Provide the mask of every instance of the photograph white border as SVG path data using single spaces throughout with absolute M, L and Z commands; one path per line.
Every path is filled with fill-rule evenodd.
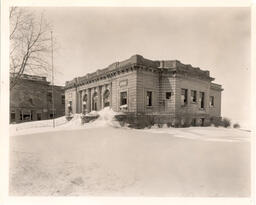
M 0 90 L 1 88 L 0 97 L 0 168 L 0 204 L 38 204 L 81 204 L 120 204 L 124 205 L 133 204 L 187 204 L 205 204 L 209 205 L 224 204 L 230 204 L 234 205 L 241 204 L 245 205 L 255 203 L 255 174 L 255 133 L 256 111 L 256 99 L 255 101 L 256 85 L 255 78 L 256 74 L 255 67 L 256 57 L 255 53 L 256 47 L 255 43 L 256 37 L 256 23 L 255 19 L 256 5 L 253 5 L 252 1 L 246 0 L 161 0 L 77 0 L 75 1 L 69 0 L 1 0 L 1 71 L 0 75 L 1 79 Z M 9 156 L 9 77 L 9 39 L 8 35 L 9 31 L 8 10 L 9 6 L 54 7 L 78 7 L 82 6 L 89 7 L 251 7 L 251 52 L 251 119 L 252 123 L 251 160 L 251 172 L 252 176 L 251 191 L 251 198 L 177 198 L 143 197 L 14 197 L 8 196 L 8 178 Z

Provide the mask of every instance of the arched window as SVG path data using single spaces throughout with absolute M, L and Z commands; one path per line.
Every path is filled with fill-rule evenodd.
M 87 108 L 87 95 L 86 93 L 83 97 L 82 103 L 83 109 L 84 114 L 85 113 Z
M 103 99 L 104 107 L 106 107 L 110 106 L 110 92 L 108 89 L 104 92 Z
M 86 102 L 87 102 L 87 95 L 86 93 L 83 97 L 83 101 Z
M 68 112 L 69 114 L 72 113 L 72 101 L 69 101 L 67 106 L 68 108 Z
M 92 110 L 96 110 L 97 112 L 97 108 L 98 96 L 97 92 L 96 91 L 93 95 L 92 100 Z

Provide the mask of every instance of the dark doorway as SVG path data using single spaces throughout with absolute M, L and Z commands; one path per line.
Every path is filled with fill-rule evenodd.
M 37 113 L 37 120 L 41 120 L 41 113 Z

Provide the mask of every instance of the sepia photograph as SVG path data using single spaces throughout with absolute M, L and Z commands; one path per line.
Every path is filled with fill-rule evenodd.
M 9 128 L 9 180 L 8 196 L 40 196 L 121 197 L 215 197 L 250 198 L 252 194 L 252 167 L 251 76 L 251 7 L 96 7 L 10 6 L 8 10 L 9 22 L 9 72 Z

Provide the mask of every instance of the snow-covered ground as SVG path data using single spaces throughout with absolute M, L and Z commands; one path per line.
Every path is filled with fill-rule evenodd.
M 42 121 L 11 125 L 10 130 L 10 194 L 15 195 L 76 195 L 139 196 L 176 196 L 209 197 L 213 196 L 236 197 L 250 195 L 250 132 L 244 130 L 208 127 L 178 128 L 156 128 L 140 130 L 119 127 L 117 122 L 113 121 L 114 112 L 109 109 L 105 109 L 97 113 L 101 116 L 95 121 L 81 126 L 80 115 L 75 115 L 71 121 L 67 122 L 64 117 L 56 120 L 56 128 L 51 127 L 53 121 Z

